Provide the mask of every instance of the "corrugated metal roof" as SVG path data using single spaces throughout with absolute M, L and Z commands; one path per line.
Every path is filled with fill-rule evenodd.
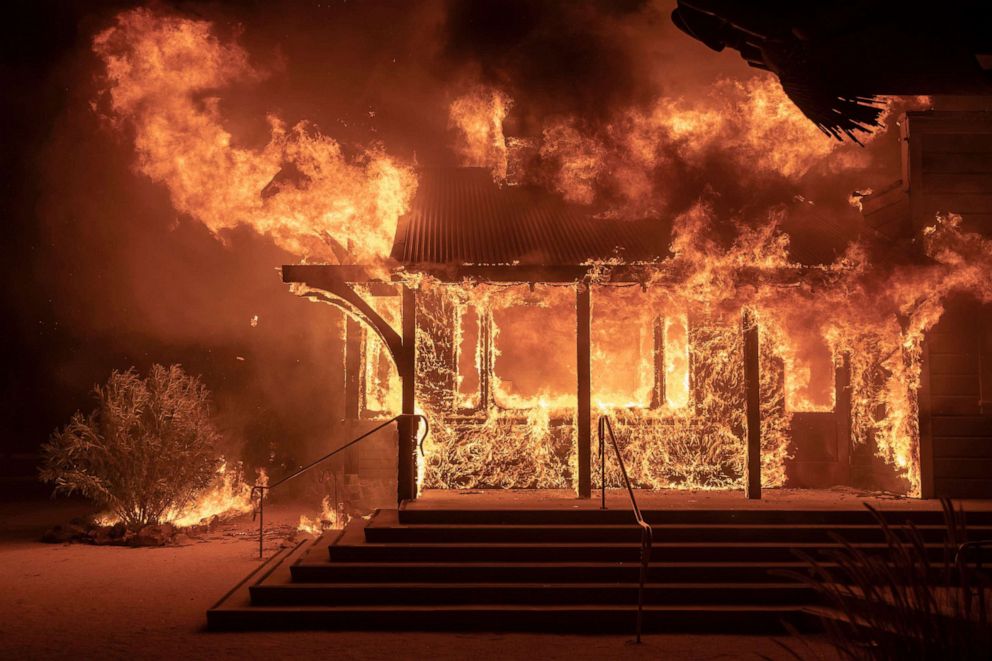
M 399 222 L 391 257 L 409 266 L 432 264 L 456 265 L 469 264 L 521 264 L 554 266 L 575 265 L 619 255 L 628 261 L 643 262 L 666 256 L 671 226 L 657 219 L 631 221 L 597 218 L 582 206 L 565 203 L 561 197 L 533 186 L 497 186 L 488 170 L 481 168 L 439 168 L 421 170 L 418 189 L 410 210 Z

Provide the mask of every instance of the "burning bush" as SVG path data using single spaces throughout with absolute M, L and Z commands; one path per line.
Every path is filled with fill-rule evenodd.
M 43 447 L 42 480 L 55 484 L 56 493 L 80 493 L 112 511 L 128 528 L 135 529 L 159 522 L 166 512 L 181 510 L 195 499 L 212 481 L 218 468 L 214 445 L 218 436 L 210 419 L 209 392 L 197 377 L 187 375 L 179 365 L 166 366 L 154 365 L 146 378 L 142 379 L 133 368 L 122 372 L 114 371 L 104 387 L 96 386 L 97 408 L 87 416 L 77 411 L 63 429 L 57 430 Z

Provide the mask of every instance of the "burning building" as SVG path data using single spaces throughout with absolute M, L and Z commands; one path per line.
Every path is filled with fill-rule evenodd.
M 349 313 L 345 377 L 349 416 L 356 420 L 404 412 L 426 414 L 433 425 L 420 459 L 407 461 L 400 496 L 414 499 L 418 488 L 569 488 L 588 498 L 596 470 L 590 440 L 597 415 L 616 417 L 635 484 L 648 488 L 743 489 L 751 453 L 763 486 L 819 488 L 845 484 L 918 496 L 987 495 L 988 481 L 977 468 L 990 459 L 980 440 L 955 441 L 947 430 L 979 440 L 989 427 L 982 393 L 989 389 L 984 327 L 952 339 L 946 337 L 949 320 L 929 334 L 933 301 L 923 292 L 897 291 L 922 284 L 897 269 L 875 283 L 854 254 L 830 264 L 797 262 L 773 222 L 758 231 L 744 231 L 729 248 L 705 243 L 707 209 L 699 208 L 674 220 L 594 217 L 588 209 L 533 186 L 500 183 L 483 167 L 422 170 L 418 191 L 397 230 L 391 254 L 398 267 L 386 274 L 375 264 L 286 266 L 282 273 L 298 293 L 338 304 Z M 960 174 L 955 168 L 981 168 L 989 159 L 984 116 L 916 112 L 903 125 L 907 157 L 903 182 L 860 198 L 867 224 L 911 265 L 927 263 L 919 237 L 966 230 L 948 216 L 935 225 L 940 211 L 961 208 L 980 227 L 987 183 L 982 172 Z M 893 287 L 907 302 L 872 301 L 880 286 Z M 750 379 L 760 394 L 760 407 L 749 412 L 745 399 Z M 914 278 L 934 276 L 932 267 L 919 266 Z M 748 442 L 748 424 L 761 430 Z
M 930 106 L 930 99 L 879 100 L 869 88 L 804 96 L 808 61 L 787 59 L 774 77 L 723 77 L 683 95 L 677 75 L 659 85 L 642 32 L 658 8 L 636 3 L 614 14 L 593 2 L 583 8 L 468 3 L 445 13 L 445 59 L 472 52 L 441 82 L 413 66 L 405 78 L 390 53 L 378 59 L 402 93 L 377 97 L 393 116 L 394 155 L 380 141 L 372 102 L 359 110 L 362 131 L 328 134 L 290 112 L 239 115 L 223 104 L 271 74 L 234 40 L 220 37 L 209 22 L 146 9 L 122 12 L 91 44 L 105 69 L 95 106 L 113 126 L 133 133 L 137 172 L 166 188 L 173 208 L 221 237 L 245 227 L 288 254 L 280 273 L 295 294 L 345 311 L 341 344 L 320 355 L 339 375 L 344 422 L 321 439 L 344 453 L 345 475 L 396 486 L 369 520 L 354 518 L 345 529 L 280 551 L 254 582 L 243 583 L 209 612 L 211 626 L 364 626 L 369 622 L 425 627 L 501 617 L 515 626 L 625 623 L 632 596 L 647 597 L 655 621 L 692 623 L 695 618 L 773 623 L 811 597 L 795 585 L 770 582 L 767 569 L 787 566 L 797 545 L 829 546 L 836 527 L 877 544 L 864 513 L 825 490 L 840 486 L 897 498 L 920 524 L 935 525 L 934 496 L 992 497 L 992 415 L 989 411 L 992 247 L 988 226 L 992 123 L 985 113 L 896 111 Z M 856 224 L 794 222 L 815 204 L 797 182 L 810 175 L 829 181 L 829 199 L 870 150 L 845 151 L 821 132 L 872 142 L 868 129 L 899 124 L 903 173 L 897 184 L 854 193 Z M 680 2 L 679 27 L 713 47 L 735 46 L 750 63 L 775 69 L 782 40 Z M 551 53 L 543 79 L 501 52 L 476 31 L 497 18 L 512 52 Z M 578 37 L 557 29 L 564 15 L 615 59 L 573 56 Z M 299 474 L 294 464 L 251 492 L 256 496 Z M 634 36 L 644 52 L 628 53 L 617 42 Z M 573 105 L 549 96 L 580 87 Z M 837 96 L 850 116 L 832 124 Z M 611 85 L 618 74 L 650 82 Z M 422 97 L 411 91 L 422 83 L 439 85 Z M 396 421 L 399 433 L 368 436 Z M 659 498 L 642 512 L 634 497 Z M 697 498 L 712 496 L 717 507 L 696 507 Z M 661 543 L 651 565 L 651 534 Z M 788 94 L 813 104 L 796 109 Z M 437 24 L 432 13 L 414 27 Z
M 356 431 L 399 413 L 395 469 L 400 507 L 378 509 L 369 521 L 354 522 L 326 545 L 301 543 L 282 552 L 207 613 L 211 628 L 345 628 L 629 630 L 635 602 L 637 641 L 643 628 L 755 632 L 817 626 L 809 586 L 785 578 L 794 550 L 834 548 L 833 534 L 855 535 L 858 550 L 879 545 L 865 511 L 853 509 L 835 495 L 762 497 L 762 487 L 788 487 L 789 495 L 842 485 L 909 495 L 906 508 L 877 515 L 892 525 L 904 520 L 923 527 L 922 553 L 936 553 L 937 512 L 915 499 L 942 496 L 990 497 L 990 355 L 989 272 L 992 244 L 983 234 L 992 158 L 992 122 L 985 114 L 914 112 L 903 119 L 904 178 L 887 189 L 858 195 L 865 221 L 889 262 L 882 272 L 870 268 L 862 245 L 832 263 L 796 260 L 776 222 L 739 230 L 732 242 L 720 244 L 709 232 L 710 210 L 701 205 L 667 223 L 657 218 L 593 217 L 588 209 L 538 187 L 495 180 L 491 168 L 422 169 L 417 192 L 397 228 L 388 271 L 381 264 L 285 265 L 281 274 L 297 294 L 340 307 L 348 313 L 344 376 L 350 422 Z M 741 494 L 698 503 L 700 490 Z M 416 429 L 415 414 L 430 421 L 426 438 Z M 987 511 L 968 516 L 987 532 Z M 946 209 L 969 211 L 970 222 Z M 589 506 L 594 486 L 602 495 Z

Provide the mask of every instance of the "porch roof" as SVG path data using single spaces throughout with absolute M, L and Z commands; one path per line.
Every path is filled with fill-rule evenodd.
M 667 257 L 671 224 L 657 218 L 633 220 L 595 217 L 587 208 L 565 202 L 561 197 L 535 186 L 498 186 L 485 168 L 433 168 L 420 171 L 418 189 L 409 212 L 400 219 L 391 255 L 395 260 L 412 269 L 446 266 L 478 265 L 575 266 L 619 256 L 627 262 L 650 262 Z

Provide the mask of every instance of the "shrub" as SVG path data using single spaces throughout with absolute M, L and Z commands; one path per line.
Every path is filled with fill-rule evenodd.
M 213 449 L 218 436 L 211 422 L 209 392 L 197 377 L 187 375 L 178 364 L 167 367 L 155 364 L 144 380 L 132 369 L 113 372 L 104 387 L 95 386 L 97 408 L 87 416 L 77 411 L 63 429 L 55 431 L 43 448 L 42 480 L 54 484 L 56 493 L 79 493 L 111 511 L 131 529 L 159 522 L 165 512 L 180 510 L 198 496 L 210 483 L 219 464 Z

